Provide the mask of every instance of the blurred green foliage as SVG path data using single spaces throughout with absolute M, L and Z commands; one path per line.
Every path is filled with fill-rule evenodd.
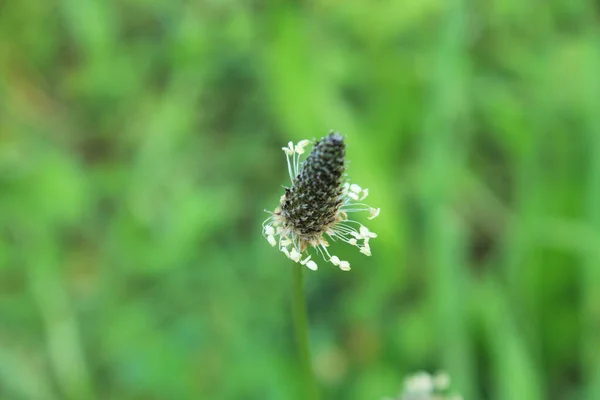
M 290 263 L 259 234 L 265 208 L 273 210 L 288 178 L 281 146 L 291 140 L 320 138 L 332 127 L 347 135 L 350 178 L 371 190 L 370 203 L 383 211 L 369 227 L 379 234 L 370 259 L 346 247 L 336 250 L 354 265 L 348 274 L 326 264 L 306 277 L 314 365 L 325 399 L 374 400 L 399 392 L 404 376 L 422 369 L 449 371 L 455 388 L 469 400 L 600 399 L 600 7 L 596 1 L 447 0 L 262 2 L 258 1 L 33 0 L 0 2 L 0 399 L 298 399 L 298 366 L 289 313 Z

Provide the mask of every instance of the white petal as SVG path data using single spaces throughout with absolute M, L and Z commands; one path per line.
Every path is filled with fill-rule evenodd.
M 312 270 L 315 271 L 319 268 L 318 267 L 316 263 L 313 261 L 311 260 L 306 263 L 306 265 L 307 267 Z

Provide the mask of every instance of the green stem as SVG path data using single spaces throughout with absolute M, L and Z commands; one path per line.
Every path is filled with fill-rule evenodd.
M 304 267 L 300 264 L 294 264 L 292 267 L 293 271 L 292 284 L 292 311 L 296 340 L 300 361 L 300 367 L 302 372 L 305 394 L 303 398 L 313 400 L 318 399 L 318 393 L 316 381 L 312 369 L 310 351 L 308 336 L 308 322 L 305 297 L 303 283 L 303 271 Z

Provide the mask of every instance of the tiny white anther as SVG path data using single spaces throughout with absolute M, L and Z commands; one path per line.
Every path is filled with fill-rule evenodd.
M 317 264 L 313 261 L 311 260 L 306 263 L 306 267 L 314 271 L 316 271 L 318 268 Z
M 303 154 L 305 152 L 304 147 L 305 147 L 311 142 L 307 140 L 301 140 L 303 141 L 298 142 L 296 146 L 295 147 L 295 152 L 299 154 Z
M 360 228 L 360 235 L 364 238 L 376 238 L 377 236 L 377 234 L 373 232 L 369 231 L 368 227 L 362 226 Z
M 265 228 L 265 233 L 268 235 L 273 235 L 275 234 L 275 230 L 274 229 L 271 225 L 267 225 Z
M 285 155 L 289 156 L 294 154 L 294 147 L 293 142 L 290 141 L 287 147 L 282 147 L 282 150 L 287 154 Z
M 372 219 L 376 218 L 379 214 L 380 212 L 380 208 L 374 209 L 376 208 L 371 208 L 370 211 L 370 217 L 367 219 Z
M 280 241 L 280 246 L 286 246 L 286 247 L 292 243 L 292 240 L 287 238 Z
M 340 264 L 340 260 L 337 256 L 333 256 L 330 258 L 330 262 L 335 265 L 336 265 L 336 266 Z
M 347 192 L 347 196 L 356 201 L 359 199 L 359 198 L 357 194 L 353 192 L 349 192 L 348 194 Z
M 344 271 L 349 271 L 351 269 L 348 261 L 341 261 L 339 265 L 339 268 Z
M 302 260 L 299 262 L 303 265 L 307 265 L 306 264 L 311 258 L 310 254 L 308 257 L 303 260 Z
M 362 196 L 360 198 L 361 201 L 365 199 L 369 194 L 369 193 L 368 189 L 363 189 L 362 194 Z
M 273 235 L 268 235 L 267 238 L 268 241 L 271 246 L 275 246 L 276 245 L 276 241 Z
M 359 185 L 355 184 L 353 184 L 350 186 L 350 190 L 355 193 L 360 193 L 362 189 Z
M 371 252 L 369 247 L 367 246 L 360 248 L 360 252 L 366 255 L 367 256 L 371 256 Z
M 357 244 L 357 239 L 353 238 L 352 238 L 348 240 L 348 243 L 351 245 L 356 246 Z
M 295 248 L 291 250 L 289 257 L 291 259 L 295 262 L 299 262 L 299 261 L 301 257 L 301 255 Z
M 350 187 L 350 184 L 347 182 L 342 185 L 342 193 L 343 195 L 347 195 Z

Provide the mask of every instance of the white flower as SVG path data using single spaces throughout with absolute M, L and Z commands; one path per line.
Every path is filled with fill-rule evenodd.
M 404 384 L 403 390 L 397 398 L 393 399 L 385 398 L 391 400 L 462 400 L 462 396 L 455 394 L 451 395 L 447 394 L 450 381 L 449 377 L 445 372 L 438 373 L 435 377 L 426 372 L 419 372 L 406 378 Z

